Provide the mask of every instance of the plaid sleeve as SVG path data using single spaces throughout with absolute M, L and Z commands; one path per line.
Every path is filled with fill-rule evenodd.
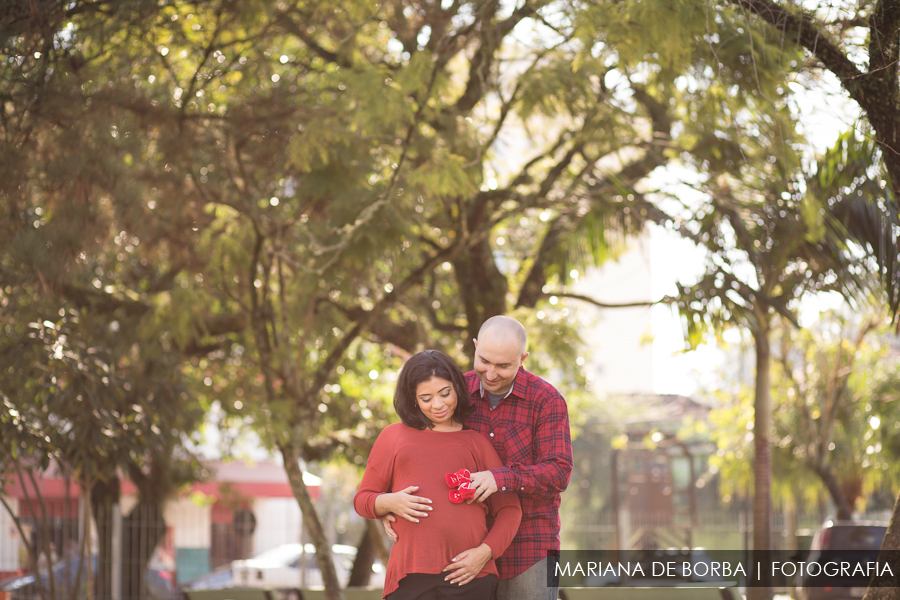
M 522 516 L 521 504 L 518 495 L 514 493 L 504 493 L 500 492 L 491 495 L 486 502 L 491 514 L 495 518 L 484 541 L 491 549 L 493 559 L 501 556 L 506 550 L 518 531 Z M 487 467 L 499 467 L 503 463 L 494 449 L 485 438 L 481 438 L 484 442 L 483 456 Z
M 559 393 L 554 390 L 543 400 L 533 440 L 534 456 L 534 464 L 529 465 L 513 462 L 503 467 L 491 470 L 500 489 L 515 490 L 520 496 L 541 499 L 551 494 L 559 494 L 567 488 L 573 467 L 573 459 L 569 421 L 565 401 Z

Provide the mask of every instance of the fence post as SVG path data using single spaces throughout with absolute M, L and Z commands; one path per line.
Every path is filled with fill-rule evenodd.
M 617 544 L 619 549 L 627 551 L 632 549 L 630 542 L 632 535 L 632 515 L 630 510 L 627 506 L 620 506 L 617 516 L 617 533 L 618 537 Z
M 111 550 L 111 590 L 112 598 L 109 600 L 122 600 L 122 564 L 123 560 L 122 551 L 122 517 L 120 503 L 114 503 L 111 508 L 112 531 Z

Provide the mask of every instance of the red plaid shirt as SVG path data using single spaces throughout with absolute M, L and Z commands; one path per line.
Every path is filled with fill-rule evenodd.
M 496 562 L 501 580 L 516 576 L 547 556 L 548 551 L 560 551 L 560 495 L 567 487 L 573 467 L 573 459 L 567 406 L 561 394 L 549 383 L 520 367 L 509 395 L 493 410 L 482 390 L 479 379 L 473 371 L 466 374 L 470 399 L 476 408 L 466 422 L 467 426 L 489 438 L 505 466 L 491 471 L 501 491 L 516 491 L 521 501 L 522 519 L 518 533 L 506 551 Z

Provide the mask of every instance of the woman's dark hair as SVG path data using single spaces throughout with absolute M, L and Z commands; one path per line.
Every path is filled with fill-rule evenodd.
M 453 417 L 456 421 L 463 422 L 475 409 L 469 398 L 468 389 L 464 375 L 455 362 L 446 355 L 436 350 L 426 350 L 415 355 L 407 361 L 400 372 L 394 398 L 394 407 L 402 422 L 409 427 L 421 430 L 433 428 L 433 423 L 421 412 L 416 400 L 416 392 L 419 384 L 436 377 L 450 381 L 457 396 L 457 405 Z

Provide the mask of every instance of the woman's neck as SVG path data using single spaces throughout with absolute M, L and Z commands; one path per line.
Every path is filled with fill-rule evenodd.
M 435 425 L 432 431 L 441 432 L 452 432 L 459 431 L 463 429 L 462 423 L 454 420 L 450 422 L 438 425 Z

